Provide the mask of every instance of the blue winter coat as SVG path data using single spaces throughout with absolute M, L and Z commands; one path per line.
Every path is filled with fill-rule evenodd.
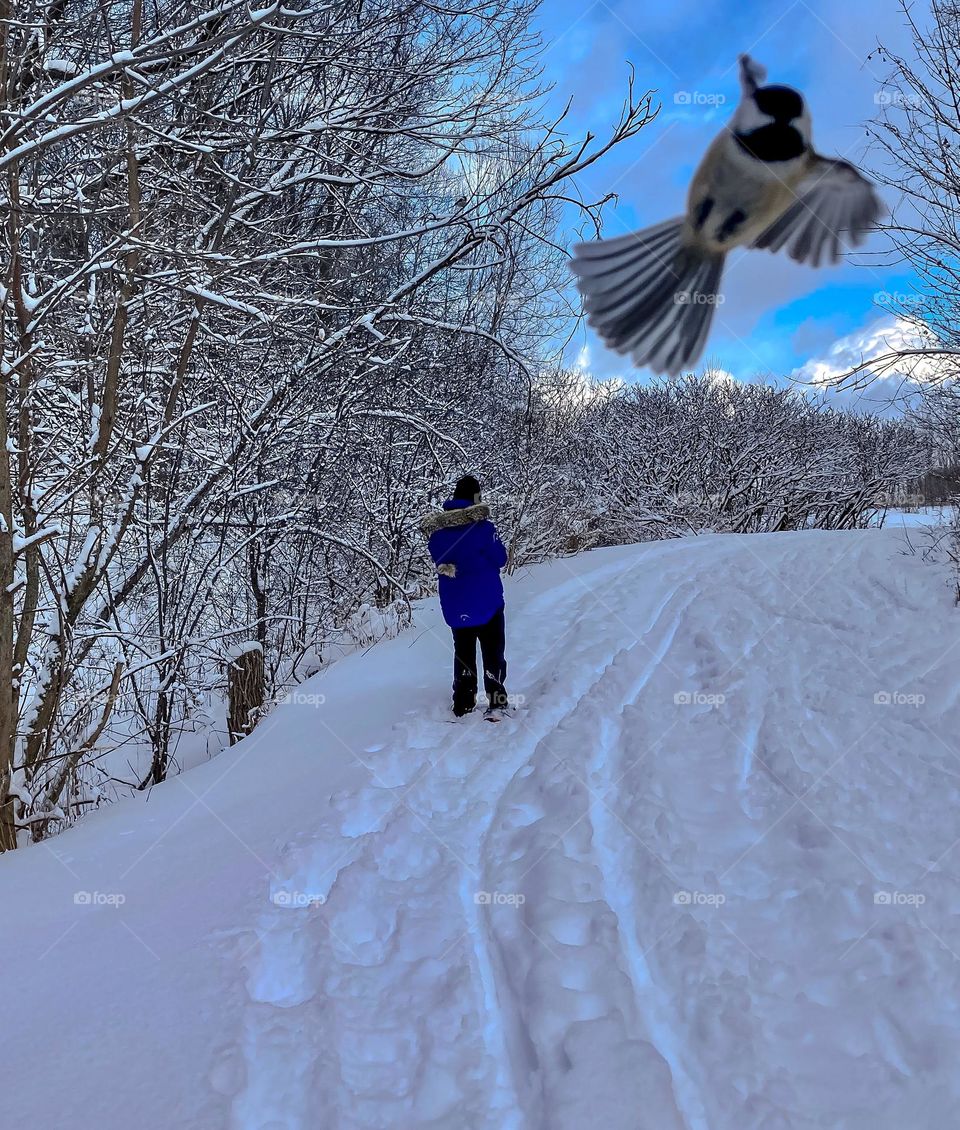
M 470 500 L 452 499 L 443 503 L 444 512 L 463 511 L 457 514 L 436 514 L 424 520 L 424 530 L 429 533 L 428 549 L 436 565 L 453 565 L 456 571 L 453 577 L 441 574 L 439 578 L 439 593 L 444 620 L 452 628 L 484 625 L 503 607 L 504 597 L 500 571 L 507 564 L 507 553 L 484 504 L 473 504 Z

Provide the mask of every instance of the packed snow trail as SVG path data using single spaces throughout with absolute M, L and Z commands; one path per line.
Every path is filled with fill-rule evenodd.
M 60 839 L 0 861 L 0 896 L 11 913 L 0 942 L 2 968 L 29 974 L 5 980 L 6 1005 L 19 1024 L 3 1047 L 5 1110 L 12 1126 L 30 1119 L 46 1127 L 243 1130 L 575 1130 L 725 1130 L 952 1126 L 960 1094 L 960 893 L 956 877 L 960 840 L 960 620 L 945 573 L 908 554 L 902 531 L 695 538 L 601 551 L 539 567 L 507 583 L 509 688 L 525 703 L 497 727 L 475 716 L 447 726 L 449 637 L 432 602 L 411 631 L 312 680 L 235 749 L 137 800 L 94 815 Z M 63 1107 L 41 1106 L 43 1063 L 55 1058 Z M 122 905 L 72 905 L 71 890 L 121 893 Z

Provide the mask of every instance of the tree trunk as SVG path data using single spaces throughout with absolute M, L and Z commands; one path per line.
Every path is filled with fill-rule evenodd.
M 242 650 L 229 660 L 227 668 L 228 680 L 228 725 L 229 741 L 231 745 L 251 733 L 257 723 L 264 700 L 264 652 L 258 643 L 241 645 Z

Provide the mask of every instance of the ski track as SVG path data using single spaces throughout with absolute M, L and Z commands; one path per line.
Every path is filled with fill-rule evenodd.
M 217 1053 L 210 1084 L 229 1099 L 231 1130 L 422 1128 L 437 1130 L 575 1130 L 595 1122 L 608 1130 L 766 1130 L 861 1125 L 841 1112 L 817 1122 L 803 1108 L 856 1066 L 851 1106 L 890 1068 L 904 1078 L 936 1059 L 889 1014 L 873 1018 L 873 1047 L 841 1023 L 859 1055 L 843 1053 L 841 1034 L 821 1052 L 823 1078 L 790 1078 L 791 1041 L 818 1012 L 817 996 L 877 964 L 899 936 L 863 945 L 844 969 L 840 961 L 855 937 L 810 934 L 816 899 L 773 887 L 752 849 L 763 839 L 791 850 L 821 899 L 837 898 L 815 879 L 818 858 L 832 848 L 850 877 L 847 898 L 861 903 L 878 884 L 904 882 L 903 869 L 881 839 L 843 844 L 845 807 L 872 804 L 864 779 L 898 788 L 898 761 L 892 756 L 865 767 L 854 724 L 826 693 L 843 696 L 871 665 L 896 689 L 917 669 L 918 655 L 844 655 L 845 612 L 838 601 L 814 611 L 803 541 L 786 536 L 741 577 L 742 541 L 654 545 L 629 568 L 619 560 L 573 576 L 510 612 L 510 687 L 527 695 L 528 705 L 496 727 L 474 718 L 448 728 L 440 717 L 402 719 L 384 747 L 367 751 L 371 785 L 334 800 L 315 830 L 285 848 L 267 906 L 230 952 L 246 972 L 242 1030 Z M 849 619 L 877 618 L 883 579 L 870 572 L 869 541 L 850 535 L 844 568 L 869 574 L 870 582 L 853 596 Z M 819 987 L 779 1002 L 781 972 L 795 958 L 818 970 Z M 788 918 L 782 952 L 754 952 L 771 907 Z M 930 748 L 929 773 L 958 772 L 948 751 Z M 748 673 L 759 664 L 780 669 L 775 694 Z M 827 823 L 814 810 L 839 779 L 843 788 Z M 784 1022 L 767 1030 L 759 1006 L 780 1002 Z M 812 653 L 784 656 L 782 635 L 794 633 Z M 944 681 L 937 708 L 957 709 L 957 687 Z M 813 686 L 803 674 L 825 657 L 830 671 Z M 788 744 L 783 735 L 799 710 L 804 721 Z M 684 775 L 663 771 L 694 756 Z M 920 724 L 910 717 L 894 717 L 893 728 Z M 851 750 L 837 766 L 825 751 Z
M 601 1125 L 636 1128 L 640 1111 L 659 1092 L 649 1126 L 681 1125 L 667 1081 L 660 1033 L 646 1024 L 649 981 L 631 961 L 630 945 L 621 938 L 622 925 L 612 907 L 595 836 L 593 813 L 602 802 L 586 778 L 595 774 L 595 760 L 583 732 L 599 734 L 598 749 L 604 748 L 605 717 L 639 694 L 652 669 L 662 660 L 683 613 L 676 613 L 662 630 L 659 622 L 674 596 L 664 598 L 640 637 L 616 652 L 554 730 L 539 742 L 530 763 L 503 794 L 484 844 L 488 887 L 508 895 L 522 894 L 522 921 L 511 907 L 490 909 L 490 929 L 502 981 L 510 985 L 509 999 L 515 1002 L 510 1058 L 518 1075 L 518 1091 L 526 1093 L 531 1125 L 582 1126 L 588 1117 L 597 1117 L 596 1092 L 617 1096 L 600 1115 Z M 632 675 L 634 650 L 648 655 L 639 681 Z M 518 827 L 526 837 L 526 850 L 519 856 L 513 842 Z M 617 968 L 622 976 L 612 992 L 608 969 Z M 664 638 L 652 648 L 645 637 L 659 630 Z M 606 1055 L 597 1056 L 595 1047 L 605 1047 Z M 608 1078 L 597 1080 L 601 1066 Z

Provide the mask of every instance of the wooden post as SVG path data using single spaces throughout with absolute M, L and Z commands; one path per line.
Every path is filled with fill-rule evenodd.
M 229 744 L 234 744 L 252 732 L 259 718 L 264 700 L 264 660 L 262 646 L 255 641 L 236 645 L 228 655 L 227 671 L 228 683 L 228 724 Z

